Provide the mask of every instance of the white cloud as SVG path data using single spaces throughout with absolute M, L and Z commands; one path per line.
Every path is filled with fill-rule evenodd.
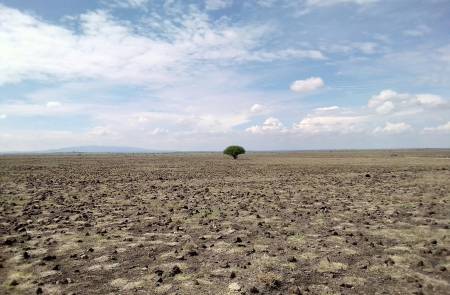
M 299 6 L 305 8 L 323 7 L 327 7 L 336 5 L 341 4 L 346 4 L 365 5 L 374 3 L 380 0 L 296 0 L 286 0 L 282 1 L 278 0 L 256 0 L 257 4 L 263 7 L 271 7 L 276 4 L 280 4 L 288 7 L 292 7 Z M 302 12 L 306 12 L 305 10 Z
M 324 87 L 325 85 L 324 81 L 319 77 L 312 77 L 305 80 L 297 80 L 292 83 L 290 87 L 290 89 L 294 92 L 300 93 L 303 94 L 311 92 L 319 89 Z
M 319 47 L 325 52 L 336 53 L 346 54 L 361 53 L 367 55 L 371 55 L 376 53 L 380 51 L 381 49 L 378 43 L 372 42 L 346 42 L 342 42 L 338 43 L 334 42 L 330 44 L 324 44 Z
M 387 101 L 402 99 L 406 99 L 408 96 L 403 94 L 403 95 L 391 90 L 384 90 L 379 93 L 379 94 L 374 96 L 369 100 L 368 105 L 371 109 L 377 107 L 381 105 Z
M 256 0 L 256 3 L 261 6 L 264 7 L 272 7 L 275 3 L 279 1 L 280 0 Z
M 403 122 L 397 123 L 393 123 L 387 122 L 384 127 L 379 127 L 375 128 L 373 132 L 376 133 L 395 134 L 399 134 L 412 130 L 412 127 L 410 125 Z
M 418 94 L 416 97 L 417 100 L 419 104 L 424 105 L 422 106 L 437 107 L 442 106 L 447 104 L 447 102 L 441 97 L 437 95 L 429 94 Z
M 359 132 L 363 130 L 362 125 L 367 119 L 365 116 L 321 116 L 309 115 L 298 123 L 294 125 L 294 130 L 306 133 L 316 133 L 331 132 L 346 133 Z
M 149 0 L 101 0 L 103 1 L 101 2 L 110 7 L 125 8 L 145 8 L 145 6 L 151 1 Z
M 376 112 L 380 114 L 387 114 L 393 111 L 395 107 L 395 105 L 390 101 L 385 101 L 384 103 L 376 108 Z
M 327 112 L 336 111 L 340 109 L 340 107 L 336 106 L 332 106 L 328 107 L 321 107 L 314 109 L 314 111 L 319 112 Z
M 0 84 L 13 83 L 31 79 L 36 80 L 50 79 L 67 80 L 83 78 L 109 81 L 117 83 L 138 84 L 158 87 L 186 79 L 202 70 L 207 71 L 208 67 L 247 62 L 262 62 L 289 59 L 324 59 L 322 53 L 316 50 L 286 49 L 275 51 L 264 51 L 260 49 L 264 39 L 273 30 L 269 26 L 253 25 L 237 25 L 223 19 L 214 21 L 206 14 L 194 9 L 161 22 L 150 19 L 146 24 L 120 22 L 105 11 L 91 11 L 74 18 L 79 31 L 48 23 L 33 16 L 0 4 Z M 141 34 L 144 25 L 147 32 Z
M 218 10 L 226 8 L 231 6 L 233 2 L 233 0 L 205 0 L 205 8 L 208 10 Z
M 77 104 L 79 105 L 72 104 L 68 105 L 52 104 L 57 102 L 42 104 L 29 103 L 15 102 L 10 102 L 6 103 L 0 104 L 0 110 L 7 116 L 59 116 L 78 113 L 84 109 L 90 106 Z
M 278 132 L 286 132 L 287 130 L 279 119 L 272 117 L 270 117 L 266 119 L 262 125 L 257 125 L 247 128 L 246 131 L 255 134 L 271 133 Z
M 266 107 L 260 104 L 255 104 L 250 108 L 250 112 L 254 114 L 259 114 L 263 113 L 266 109 Z
M 7 117 L 7 115 L 5 114 L 0 114 L 0 119 L 6 119 Z
M 62 104 L 60 102 L 56 101 L 50 101 L 48 102 L 47 102 L 46 106 L 49 108 L 56 108 L 61 106 Z
M 421 37 L 430 33 L 431 32 L 431 28 L 426 25 L 420 25 L 415 28 L 402 31 L 404 35 L 412 37 Z
M 88 135 L 96 137 L 100 137 L 111 136 L 117 135 L 117 133 L 112 130 L 111 129 L 111 128 L 104 126 L 97 126 L 93 128 L 88 132 Z
M 434 127 L 428 127 L 424 128 L 424 132 L 430 132 L 445 133 L 449 133 L 450 131 L 450 121 L 446 123 L 445 124 Z
M 336 5 L 339 4 L 350 4 L 365 5 L 374 3 L 380 1 L 378 0 L 306 0 L 306 5 L 309 6 L 323 7 Z
M 166 134 L 169 132 L 167 129 L 161 128 L 157 128 L 153 129 L 150 133 L 151 135 L 155 135 Z
M 416 94 L 398 93 L 392 90 L 382 90 L 379 94 L 374 96 L 369 100 L 368 105 L 369 108 L 375 108 L 378 113 L 382 114 L 386 114 L 391 113 L 394 109 L 398 109 L 400 111 L 410 111 L 415 108 L 416 110 L 423 111 L 424 108 L 436 108 L 450 105 L 447 101 L 440 96 L 432 94 Z

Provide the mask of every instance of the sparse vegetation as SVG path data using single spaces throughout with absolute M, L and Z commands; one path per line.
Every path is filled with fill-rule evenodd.
M 229 146 L 225 149 L 223 153 L 225 154 L 233 157 L 233 159 L 237 159 L 240 154 L 245 154 L 245 150 L 243 147 L 234 145 L 233 146 Z
M 217 154 L 163 155 L 120 155 L 4 156 L 0 157 L 0 206 L 2 227 L 0 241 L 0 294 L 90 294 L 94 289 L 96 294 L 175 294 L 192 295 L 215 294 L 310 294 L 448 294 L 449 276 L 448 250 L 450 246 L 449 232 L 450 190 L 449 150 L 441 151 L 398 151 L 398 157 L 389 157 L 390 151 L 350 152 L 255 153 L 242 165 L 235 165 L 234 161 Z

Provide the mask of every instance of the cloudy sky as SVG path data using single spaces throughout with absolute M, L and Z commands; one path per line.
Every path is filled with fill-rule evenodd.
M 0 151 L 26 151 L 85 145 L 113 145 L 175 150 L 220 150 L 230 144 L 238 144 L 253 150 L 367 148 L 450 147 L 450 0 L 196 0 L 83 0 L 71 1 L 49 0 L 0 0 Z

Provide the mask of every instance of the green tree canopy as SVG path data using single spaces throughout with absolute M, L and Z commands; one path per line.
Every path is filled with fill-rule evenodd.
M 233 157 L 233 159 L 237 159 L 238 155 L 243 154 L 245 154 L 245 150 L 243 147 L 239 146 L 232 145 L 234 146 L 228 146 L 223 152 L 224 154 L 229 155 Z

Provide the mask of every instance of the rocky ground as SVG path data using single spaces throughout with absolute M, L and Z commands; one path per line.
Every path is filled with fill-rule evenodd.
M 0 294 L 450 294 L 450 151 L 440 151 L 328 152 L 314 153 L 248 154 L 235 161 L 220 154 L 158 155 L 128 155 L 0 156 Z

